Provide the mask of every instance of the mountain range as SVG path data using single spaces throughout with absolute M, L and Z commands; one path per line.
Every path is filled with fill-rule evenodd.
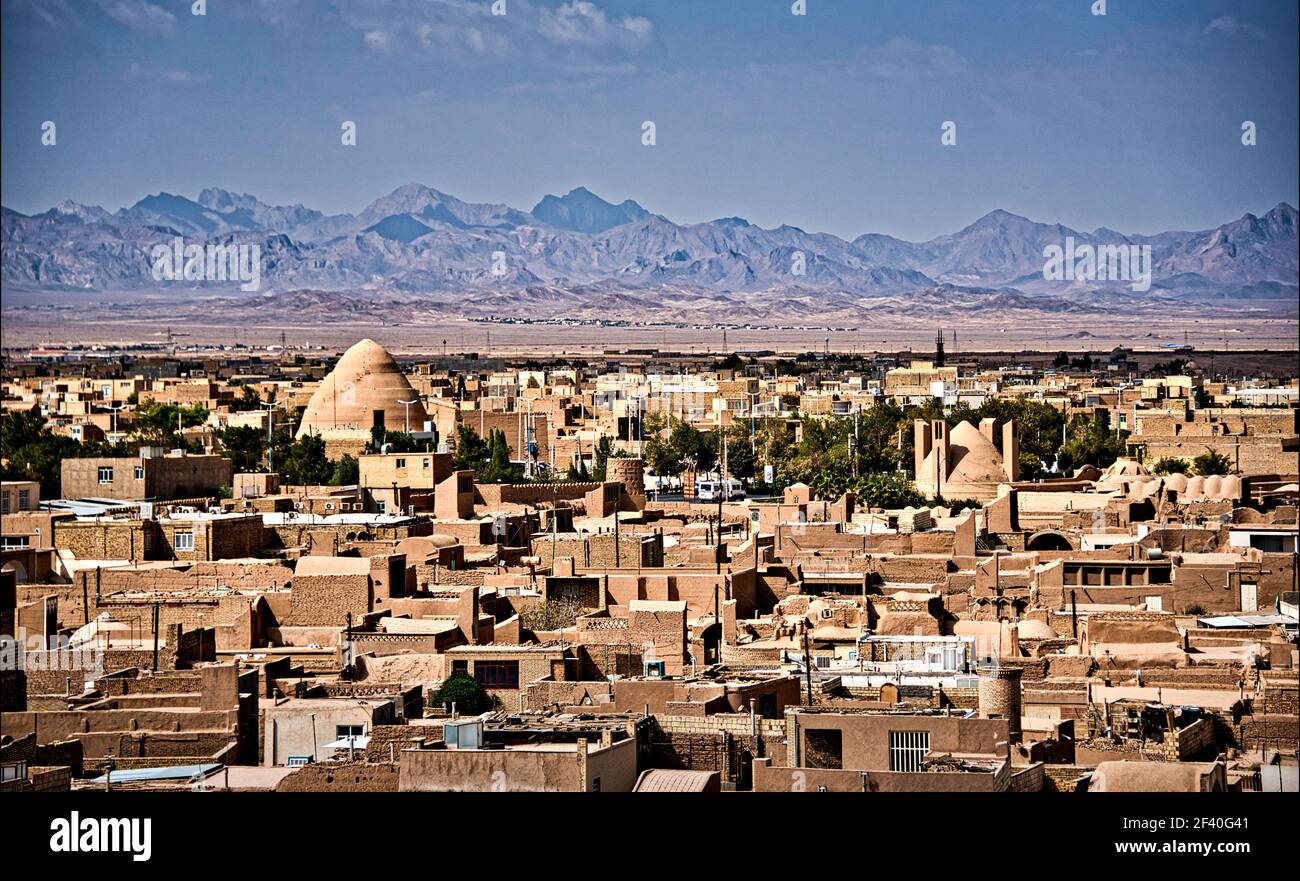
M 488 309 L 493 302 L 508 311 L 554 294 L 566 303 L 576 291 L 622 296 L 638 308 L 653 308 L 665 292 L 686 291 L 715 303 L 767 303 L 759 311 L 770 315 L 816 313 L 820 302 L 835 303 L 837 311 L 862 312 L 909 296 L 1006 304 L 1008 297 L 1025 308 L 1068 309 L 1074 303 L 1136 298 L 1225 305 L 1238 300 L 1287 300 L 1293 311 L 1298 288 L 1297 211 L 1283 202 L 1261 215 L 1248 214 L 1212 229 L 1135 235 L 1102 228 L 1086 233 L 996 209 L 956 232 L 919 243 L 871 232 L 850 240 L 784 225 L 766 230 L 738 216 L 681 225 L 630 200 L 612 204 L 581 186 L 561 196 L 547 195 L 528 211 L 501 204 L 471 203 L 415 182 L 379 198 L 356 214 L 328 215 L 300 204 L 271 206 L 252 196 L 209 187 L 193 198 L 162 192 L 115 212 L 67 201 L 34 216 L 2 208 L 3 262 L 1 277 L 6 287 L 34 290 L 128 291 L 160 288 L 151 275 L 151 249 L 181 236 L 187 243 L 258 244 L 262 254 L 262 292 L 384 292 Z M 1077 244 L 1151 246 L 1151 290 L 1135 293 L 1127 281 L 1051 281 L 1044 277 L 1044 249 L 1071 239 Z M 238 292 L 233 283 L 182 282 L 181 286 L 215 294 Z

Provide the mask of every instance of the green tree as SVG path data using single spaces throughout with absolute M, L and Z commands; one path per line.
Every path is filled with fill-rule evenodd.
M 1206 452 L 1194 458 L 1192 464 L 1195 474 L 1201 476 L 1228 475 L 1231 471 L 1231 461 L 1227 456 L 1207 447 Z
M 597 443 L 594 454 L 591 476 L 594 481 L 604 481 L 606 477 L 606 471 L 607 461 L 613 449 L 612 439 L 607 435 L 602 435 Z
M 351 486 L 359 483 L 359 465 L 358 460 L 346 452 L 334 465 L 334 469 L 329 481 L 331 486 Z
M 201 425 L 208 419 L 209 411 L 199 403 L 186 407 L 174 404 L 163 404 L 148 400 L 138 407 L 132 419 L 132 434 L 138 440 L 146 444 L 161 445 L 178 448 L 185 448 L 189 446 L 182 438 L 179 432 L 184 428 Z
M 1105 419 L 1100 416 L 1092 417 L 1082 413 L 1076 415 L 1070 422 L 1067 442 L 1061 446 L 1058 458 L 1060 470 L 1064 472 L 1089 464 L 1101 468 L 1107 467 L 1126 452 L 1125 442 L 1110 429 Z
M 410 433 L 388 430 L 377 426 L 371 429 L 371 439 L 367 444 L 365 452 L 370 453 L 379 453 L 388 445 L 388 452 L 397 453 L 410 453 L 424 451 L 424 447 Z
M 592 478 L 584 460 L 580 456 L 568 468 L 565 479 L 570 482 L 590 482 Z
M 694 461 L 697 471 L 710 471 L 715 467 L 717 460 L 717 437 L 715 433 L 701 432 L 682 420 L 672 418 L 666 439 L 660 436 L 650 438 L 645 444 L 646 461 L 658 476 L 673 476 L 681 474 L 688 461 Z
M 236 472 L 251 472 L 258 469 L 267 447 L 267 442 L 264 434 L 260 429 L 249 426 L 235 426 L 219 430 L 216 434 L 221 446 L 220 455 L 231 460 Z
M 490 458 L 490 450 L 487 444 L 472 428 L 461 423 L 457 428 L 457 440 L 456 447 L 452 462 L 454 470 L 476 470 Z
M 1191 468 L 1191 464 L 1186 459 L 1175 457 L 1163 457 L 1152 464 L 1150 468 L 1151 472 L 1158 475 L 1181 474 L 1187 474 Z
M 457 714 L 475 715 L 492 710 L 496 704 L 478 680 L 463 672 L 456 672 L 443 682 L 439 688 L 429 695 L 430 704 L 437 707 L 448 709 L 455 703 Z
M 241 412 L 246 411 L 250 411 L 260 409 L 263 403 L 262 399 L 257 392 L 252 386 L 246 385 L 242 387 L 240 396 L 230 404 L 232 410 Z
M 489 451 L 488 462 L 477 470 L 476 479 L 485 483 L 513 483 L 523 481 L 523 467 L 511 461 L 511 449 L 508 444 L 503 430 L 495 429 L 490 434 L 488 445 Z
M 318 435 L 308 434 L 298 439 L 287 447 L 285 459 L 276 462 L 276 466 L 286 483 L 294 485 L 325 485 L 332 477 L 335 467 L 326 457 L 324 441 Z
M 1021 452 L 1018 459 L 1020 479 L 1025 480 L 1035 480 L 1041 478 L 1046 472 L 1041 458 L 1033 453 L 1027 452 Z
M 30 411 L 6 410 L 0 423 L 0 457 L 3 461 L 3 476 L 7 479 L 39 481 L 43 498 L 58 498 L 61 493 L 61 463 L 63 459 L 81 456 L 86 452 L 84 447 L 72 438 L 56 435 L 46 427 L 45 420 L 37 408 Z

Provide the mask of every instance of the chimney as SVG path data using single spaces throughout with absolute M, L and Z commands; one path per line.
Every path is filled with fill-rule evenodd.
M 914 423 L 914 449 L 915 465 L 914 472 L 918 480 L 923 479 L 923 464 L 932 447 L 932 436 L 930 426 L 925 420 L 916 419 Z
M 1017 482 L 1019 475 L 1019 442 L 1017 428 L 1014 420 L 1008 420 L 1003 426 L 1001 451 L 1006 475 L 1009 482 Z

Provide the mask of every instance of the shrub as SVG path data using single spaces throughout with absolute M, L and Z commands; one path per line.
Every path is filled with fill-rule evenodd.
M 445 680 L 439 688 L 430 695 L 430 704 L 437 707 L 448 708 L 454 703 L 459 714 L 475 715 L 492 710 L 496 703 L 477 680 L 467 674 L 458 672 Z

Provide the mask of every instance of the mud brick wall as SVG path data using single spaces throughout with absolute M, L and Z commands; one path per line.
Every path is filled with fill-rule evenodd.
M 705 716 L 656 716 L 650 739 L 651 760 L 655 767 L 718 771 L 725 782 L 736 783 L 750 774 L 749 761 L 756 757 L 784 754 L 786 732 L 784 719 L 757 719 L 757 735 L 747 714 Z
M 34 733 L 15 740 L 0 749 L 0 761 L 11 762 L 26 760 L 30 766 L 65 766 L 70 768 L 73 776 L 81 776 L 83 763 L 83 752 L 81 743 L 75 739 L 44 744 L 39 744 Z
M 1018 667 L 1022 670 L 1021 682 L 1038 682 L 1046 678 L 1049 666 L 1049 658 L 1035 658 L 1031 659 L 1021 658 L 1002 658 L 999 663 L 1004 667 Z
M 1079 655 L 1061 655 L 1059 656 L 1051 656 L 1046 659 L 1048 663 L 1048 671 L 1047 676 L 1051 678 L 1064 677 L 1088 677 L 1096 670 L 1096 661 L 1089 656 Z
M 370 739 L 364 752 L 364 761 L 368 763 L 388 763 L 390 759 L 390 747 L 393 762 L 400 760 L 401 750 L 415 747 L 417 739 L 422 738 L 425 743 L 443 742 L 443 732 L 441 726 L 418 725 L 375 725 L 369 731 Z
M 1027 767 L 1014 769 L 1008 785 L 1007 792 L 1042 792 L 1047 784 L 1045 773 L 1045 764 L 1038 763 Z
M 1237 739 L 1242 749 L 1248 750 L 1262 747 L 1270 749 L 1295 750 L 1300 746 L 1300 717 L 1293 715 L 1260 715 L 1244 717 L 1238 728 Z
M 142 560 L 154 556 L 152 551 L 161 549 L 162 537 L 154 521 L 113 520 L 97 521 L 56 520 L 53 524 L 52 546 L 72 551 L 79 560 Z M 148 542 L 151 549 L 150 555 L 146 555 L 145 547 Z
M 290 622 L 295 626 L 343 626 L 350 611 L 354 617 L 354 622 L 362 616 L 371 611 L 373 593 L 370 575 L 305 575 L 295 578 L 290 613 Z
M 85 624 L 87 620 L 84 610 L 82 589 L 79 582 L 72 584 L 37 584 L 27 583 L 17 585 L 17 602 L 19 606 L 37 601 L 46 596 L 54 594 L 57 598 L 58 617 L 60 627 L 79 627 Z M 87 590 L 88 598 L 92 606 L 92 618 L 95 593 L 93 577 Z M 86 573 L 79 573 L 79 578 Z
M 1090 772 L 1090 768 L 1074 765 L 1044 765 L 1043 769 L 1044 785 L 1042 791 L 1053 792 L 1067 792 L 1071 793 L 1075 791 L 1075 781 L 1081 776 Z
M 65 792 L 70 791 L 72 775 L 68 767 L 47 767 L 29 763 L 26 779 L 7 780 L 0 784 L 0 793 L 37 792 Z
M 979 705 L 978 688 L 936 688 L 929 686 L 904 686 L 899 689 L 899 699 L 901 704 L 915 707 L 934 709 L 951 708 L 977 710 Z M 845 689 L 853 698 L 869 701 L 880 701 L 881 688 L 877 687 L 846 687 Z
M 552 558 L 572 557 L 577 568 L 615 568 L 615 535 L 610 532 L 580 538 L 571 533 L 558 535 L 554 541 L 546 534 L 538 533 L 533 536 L 532 553 L 541 558 L 543 568 L 552 567 Z M 618 563 L 624 567 L 635 567 L 641 554 L 641 537 L 621 530 L 619 536 Z M 671 554 L 675 549 L 665 549 L 665 563 L 671 562 Z
M 103 671 L 93 668 L 94 660 L 90 653 L 70 652 L 29 652 L 25 655 L 27 690 L 28 698 L 47 695 L 63 696 L 70 692 L 74 695 L 81 694 L 85 681 L 92 680 Z M 106 659 L 105 668 L 109 665 Z
M 1213 750 L 1215 743 L 1213 719 L 1204 718 L 1198 720 L 1184 729 L 1166 732 L 1162 740 L 1144 743 L 1141 748 L 1142 755 L 1148 760 L 1171 762 L 1188 761 L 1200 757 Z
M 1143 684 L 1150 687 L 1183 688 L 1218 688 L 1236 691 L 1243 672 L 1239 664 L 1228 668 L 1215 668 L 1153 669 L 1143 671 Z
M 142 694 L 177 694 L 201 691 L 201 677 L 197 674 L 176 674 L 140 675 L 140 670 L 130 669 L 99 678 L 95 682 L 96 689 L 106 696 L 120 696 Z
M 665 670 L 670 676 L 682 673 L 686 651 L 685 612 L 652 611 L 640 609 L 629 612 L 627 634 L 629 643 L 640 646 L 651 644 L 654 648 L 654 658 L 666 661 Z
M 442 585 L 483 586 L 485 573 L 492 570 L 488 568 L 463 568 L 451 569 L 445 566 L 438 566 L 423 564 L 416 564 L 416 575 L 417 583 L 422 589 Z
M 536 506 L 549 504 L 556 501 L 569 501 L 583 498 L 590 492 L 603 486 L 601 482 L 559 482 L 553 483 L 519 484 L 477 484 L 476 490 L 488 508 L 499 508 L 504 504 L 515 504 Z
M 276 792 L 398 792 L 398 765 L 385 763 L 342 763 L 334 762 L 305 765 L 282 779 L 276 786 Z
M 880 574 L 885 581 L 915 583 L 937 583 L 945 580 L 950 564 L 949 560 L 937 557 L 891 557 L 879 558 Z
M 1299 692 L 1295 682 L 1289 683 L 1278 683 L 1269 678 L 1265 683 L 1261 704 L 1263 712 L 1267 714 L 1286 715 L 1293 716 L 1300 715 L 1300 702 L 1298 698 Z

